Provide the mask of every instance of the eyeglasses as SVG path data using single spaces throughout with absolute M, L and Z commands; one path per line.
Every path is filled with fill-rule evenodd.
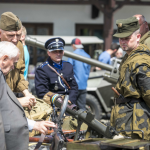
M 139 25 L 141 26 L 147 21 L 145 21 L 141 24 Z

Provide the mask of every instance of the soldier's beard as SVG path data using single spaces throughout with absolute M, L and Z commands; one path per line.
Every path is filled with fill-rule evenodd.
M 121 45 L 121 47 L 123 50 L 124 51 L 128 51 L 129 49 L 130 48 L 126 45 Z

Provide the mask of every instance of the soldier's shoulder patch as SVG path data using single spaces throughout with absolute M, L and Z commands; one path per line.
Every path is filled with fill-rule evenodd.
M 43 63 L 38 67 L 42 68 L 48 64 L 47 60 L 46 62 Z

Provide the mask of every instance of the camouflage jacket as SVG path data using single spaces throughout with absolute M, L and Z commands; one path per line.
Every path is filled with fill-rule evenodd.
M 134 103 L 134 104 L 129 102 L 127 103 L 118 104 L 114 106 L 113 107 L 111 113 L 111 126 L 116 127 L 114 128 L 118 131 L 123 130 L 129 130 L 127 131 L 121 132 L 120 134 L 134 138 L 142 138 L 142 133 L 136 130 L 142 130 L 144 133 L 144 139 L 149 140 L 150 140 L 150 87 L 150 51 L 146 45 L 142 44 L 140 44 L 137 48 L 130 53 L 129 56 L 126 54 L 122 61 L 119 69 L 120 73 L 120 75 L 118 81 L 116 85 L 116 88 L 119 93 L 125 97 L 139 98 L 143 98 L 143 101 L 139 103 Z M 133 131 L 128 131 L 131 130 Z
M 148 46 L 150 50 L 150 31 L 146 33 L 141 37 L 140 42 L 142 44 L 144 44 Z
M 116 85 L 116 88 L 119 93 L 125 97 L 143 98 L 149 107 L 150 107 L 150 51 L 146 45 L 140 44 L 137 48 L 130 53 L 128 57 L 127 54 L 126 54 L 119 68 L 120 74 L 118 81 Z
M 23 46 L 20 40 L 17 45 L 17 47 L 18 47 L 20 51 L 20 55 L 19 60 L 16 65 L 14 69 L 10 72 L 9 73 L 8 75 L 7 73 L 6 80 L 6 81 L 8 85 L 13 92 L 21 92 L 26 89 L 28 89 L 28 81 L 25 80 L 24 77 L 25 64 L 24 61 L 24 51 Z

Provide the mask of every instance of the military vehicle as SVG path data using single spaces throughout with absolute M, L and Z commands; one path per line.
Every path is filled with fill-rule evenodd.
M 116 58 L 113 66 L 106 64 L 100 62 L 94 59 L 87 58 L 73 53 L 66 50 L 64 52 L 64 56 L 65 56 L 84 62 L 90 64 L 91 66 L 95 66 L 99 67 L 104 70 L 99 71 L 95 72 L 91 72 L 89 77 L 87 91 L 87 103 L 86 108 L 91 111 L 95 114 L 95 118 L 99 119 L 98 120 L 102 118 L 102 114 L 105 117 L 109 116 L 111 109 L 111 107 L 113 103 L 112 98 L 114 94 L 112 90 L 111 89 L 112 86 L 115 86 L 115 84 L 117 81 L 118 77 L 118 73 L 117 64 L 120 63 L 120 60 Z M 40 48 L 46 50 L 44 47 L 44 42 L 38 41 L 36 38 L 37 37 L 38 37 L 39 40 L 41 36 L 31 36 L 35 38 L 33 38 L 32 38 L 28 36 L 26 38 L 26 44 L 32 46 Z M 47 36 L 47 40 L 48 39 L 51 37 Z M 41 38 L 43 37 L 42 35 Z

